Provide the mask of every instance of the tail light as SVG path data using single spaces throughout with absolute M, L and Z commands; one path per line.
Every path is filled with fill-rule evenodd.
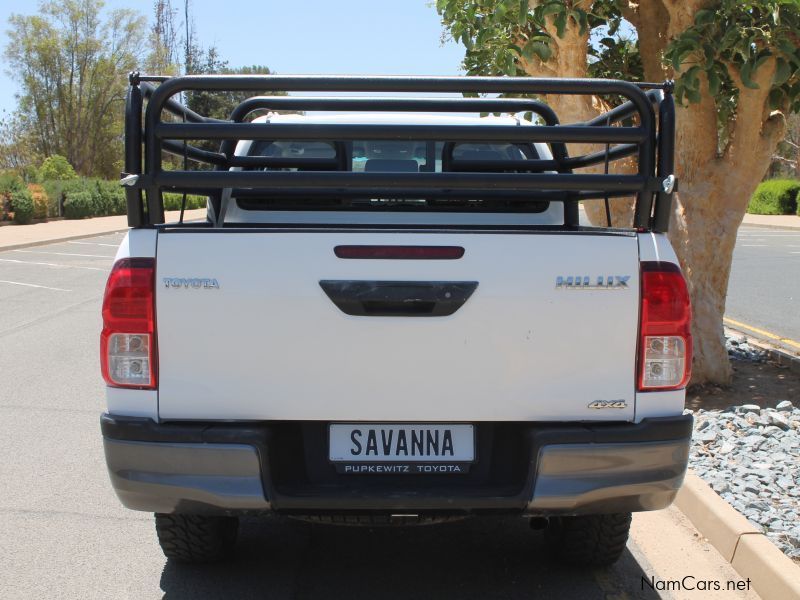
M 151 258 L 124 258 L 115 263 L 109 276 L 102 305 L 103 327 L 100 346 L 102 375 L 109 386 L 153 389 L 157 388 L 155 308 L 155 261 Z
M 692 342 L 690 330 L 691 320 L 691 309 L 688 291 L 684 277 L 677 266 L 671 263 L 655 262 L 642 262 L 641 267 L 641 315 L 639 349 L 639 391 L 677 389 L 684 388 L 691 374 Z

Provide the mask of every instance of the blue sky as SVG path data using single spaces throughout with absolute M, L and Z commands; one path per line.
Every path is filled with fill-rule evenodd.
M 464 49 L 453 42 L 441 43 L 441 27 L 432 0 L 307 0 L 303 1 L 249 0 L 190 0 L 199 41 L 205 46 L 216 45 L 222 58 L 228 60 L 231 66 L 262 64 L 282 74 L 343 74 L 458 75 Z M 7 43 L 8 18 L 12 13 L 33 14 L 37 5 L 29 0 L 3 0 L 0 6 L 3 49 Z M 4 62 L 0 76 L 0 114 L 15 107 L 14 95 L 19 91 Z M 108 0 L 105 6 L 135 8 L 150 17 L 153 2 Z M 182 14 L 183 0 L 173 0 L 173 4 Z

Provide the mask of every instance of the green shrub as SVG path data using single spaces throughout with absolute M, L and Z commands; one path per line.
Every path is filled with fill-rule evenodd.
M 65 218 L 82 218 L 88 216 L 98 216 L 103 214 L 99 190 L 95 179 L 87 178 L 80 178 L 76 179 L 62 181 L 61 190 L 63 197 L 64 214 Z M 81 196 L 78 204 L 84 208 L 79 209 L 80 216 L 70 216 L 70 214 L 75 214 L 75 209 L 70 213 L 67 212 L 67 202 L 77 196 Z M 91 201 L 87 203 L 82 197 L 85 194 L 91 197 Z M 86 210 L 92 211 L 87 214 L 82 214 Z
M 0 174 L 0 195 L 9 195 L 14 192 L 22 190 L 25 186 L 22 178 L 12 171 L 6 171 L 1 173 Z
M 91 178 L 78 178 L 70 180 L 63 180 L 62 190 L 65 197 L 66 198 L 78 193 L 88 193 L 96 199 L 99 195 L 97 187 L 96 180 Z
M 18 224 L 26 224 L 30 223 L 33 217 L 35 208 L 33 197 L 29 190 L 23 188 L 12 193 L 11 201 L 14 214 L 14 222 Z
M 751 214 L 776 215 L 793 214 L 797 209 L 798 202 L 797 197 L 800 192 L 800 181 L 794 180 L 776 180 L 763 181 L 757 188 L 750 201 L 747 212 Z
M 101 214 L 106 215 L 121 215 L 126 213 L 126 199 L 124 190 L 117 181 L 109 181 L 97 179 L 95 183 L 97 190 L 97 195 Z
M 68 219 L 80 219 L 96 215 L 99 208 L 95 197 L 90 191 L 81 191 L 77 192 L 68 193 L 64 202 L 64 216 Z
M 94 178 L 78 178 L 69 180 L 54 180 L 46 181 L 43 186 L 50 200 L 52 214 L 57 215 L 59 202 L 64 202 L 78 194 L 89 194 L 92 198 L 93 213 L 89 216 L 121 215 L 126 213 L 126 200 L 124 190 L 117 181 L 110 181 Z M 80 217 L 67 217 L 71 218 L 82 218 Z
M 39 176 L 41 181 L 54 180 L 70 180 L 78 177 L 72 166 L 65 157 L 55 154 L 44 160 L 39 170 Z
M 800 189 L 796 197 L 797 211 L 797 215 L 800 216 Z
M 66 199 L 67 194 L 73 194 L 81 192 L 91 192 L 91 188 L 86 179 L 73 179 L 71 180 L 47 180 L 42 184 L 49 199 L 50 211 L 53 216 L 59 216 L 59 208 Z
M 183 199 L 183 194 L 173 193 L 163 193 L 164 210 L 180 210 Z M 206 208 L 207 204 L 207 199 L 205 196 L 187 195 L 186 202 L 186 210 Z

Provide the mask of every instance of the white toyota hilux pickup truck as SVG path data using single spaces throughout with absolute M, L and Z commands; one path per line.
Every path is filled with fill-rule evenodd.
M 414 524 L 499 514 L 518 514 L 544 530 L 557 555 L 570 562 L 599 565 L 614 562 L 625 548 L 632 512 L 665 508 L 674 499 L 686 472 L 692 417 L 682 413 L 691 360 L 690 309 L 686 284 L 665 234 L 673 195 L 674 113 L 671 84 L 634 84 L 623 81 L 514 78 L 227 76 L 150 77 L 132 73 L 127 101 L 125 169 L 130 230 L 119 249 L 105 291 L 100 354 L 108 407 L 101 421 L 107 465 L 116 494 L 127 508 L 155 513 L 157 535 L 166 557 L 189 562 L 216 561 L 232 552 L 241 515 L 276 515 L 346 524 Z M 545 103 L 531 98 L 549 94 L 588 94 L 617 99 L 609 112 L 589 122 L 564 125 Z M 292 95 L 255 95 L 242 101 L 225 121 L 197 114 L 176 100 L 178 94 L 265 91 Z M 633 221 L 628 228 L 583 226 L 578 205 L 620 197 L 636 198 Z M 164 223 L 163 192 L 207 195 L 208 219 Z M 622 159 L 634 167 L 609 175 L 609 165 Z M 591 150 L 569 155 L 574 143 Z

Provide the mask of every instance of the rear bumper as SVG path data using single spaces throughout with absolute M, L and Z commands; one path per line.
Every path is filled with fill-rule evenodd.
M 228 514 L 271 511 L 290 513 L 389 512 L 406 511 L 456 513 L 502 512 L 541 515 L 629 512 L 662 509 L 672 502 L 684 478 L 693 420 L 690 415 L 646 419 L 637 424 L 576 424 L 524 423 L 508 424 L 520 441 L 514 449 L 518 475 L 506 480 L 495 472 L 502 457 L 498 451 L 491 464 L 475 465 L 476 477 L 414 475 L 317 477 L 307 449 L 305 461 L 288 462 L 279 455 L 305 452 L 282 428 L 291 426 L 279 423 L 158 423 L 146 418 L 103 415 L 101 421 L 106 459 L 112 484 L 124 506 L 141 511 Z M 323 424 L 308 424 L 316 433 Z M 307 473 L 286 475 L 287 470 Z M 497 426 L 479 423 L 477 428 Z

